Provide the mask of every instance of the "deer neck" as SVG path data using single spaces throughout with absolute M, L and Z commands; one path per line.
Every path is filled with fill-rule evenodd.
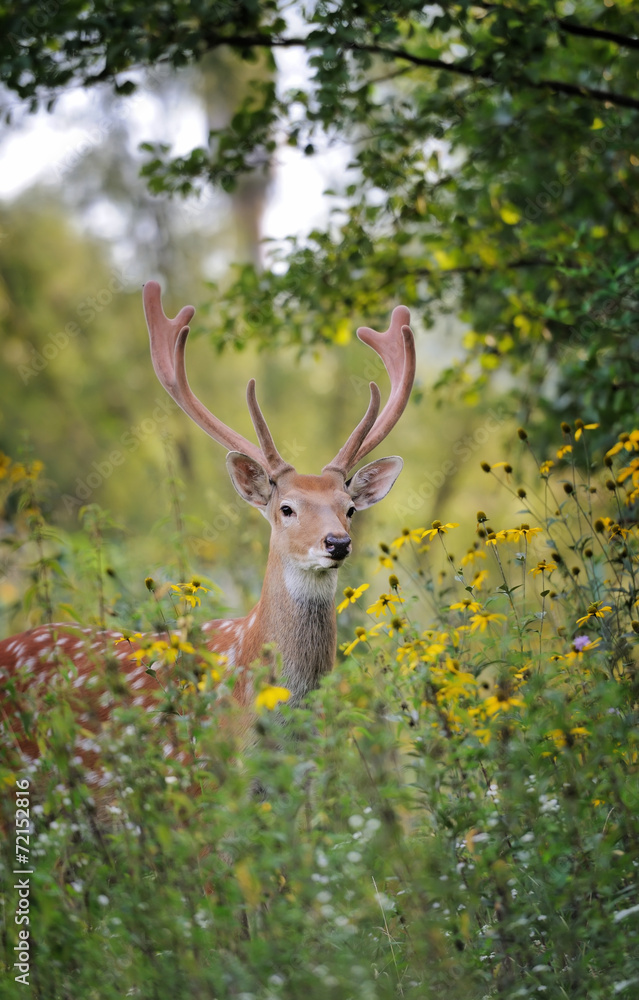
M 322 677 L 333 668 L 336 652 L 336 624 L 335 597 L 337 581 L 337 568 L 319 571 L 305 570 L 284 561 L 279 554 L 270 550 L 261 598 L 256 608 L 257 622 L 264 642 L 274 644 L 282 659 L 282 682 L 291 692 L 290 704 L 298 704 L 309 691 L 317 687 Z

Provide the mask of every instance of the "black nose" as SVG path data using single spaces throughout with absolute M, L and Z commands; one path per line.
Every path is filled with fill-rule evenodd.
M 351 538 L 347 535 L 337 536 L 328 534 L 324 540 L 324 543 L 328 553 L 332 558 L 340 560 L 345 558 L 349 554 L 351 543 Z

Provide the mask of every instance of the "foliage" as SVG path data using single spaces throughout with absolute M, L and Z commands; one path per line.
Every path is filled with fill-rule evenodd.
M 33 822 L 31 898 L 32 982 L 37 996 L 106 999 L 125 995 L 253 998 L 443 996 L 465 1000 L 548 995 L 592 1000 L 631 995 L 639 979 L 637 878 L 639 802 L 637 700 L 639 430 L 624 434 L 596 464 L 587 441 L 597 428 L 563 425 L 564 442 L 553 458 L 538 463 L 537 484 L 517 486 L 510 462 L 483 463 L 485 473 L 500 480 L 526 521 L 500 528 L 480 510 L 475 541 L 461 560 L 450 556 L 450 541 L 460 529 L 454 521 L 410 528 L 381 548 L 380 568 L 390 572 L 387 588 L 347 588 L 340 611 L 351 616 L 364 601 L 370 624 L 357 627 L 347 655 L 305 709 L 288 710 L 282 690 L 268 671 L 257 678 L 255 740 L 249 749 L 238 744 L 230 688 L 221 658 L 196 666 L 208 588 L 199 581 L 168 587 L 146 580 L 156 620 L 180 633 L 176 643 L 154 643 L 153 657 L 171 663 L 175 681 L 158 694 L 158 722 L 131 701 L 115 663 L 96 664 L 96 680 L 112 711 L 110 723 L 87 730 L 74 712 L 74 668 L 62 669 L 52 688 L 23 695 L 42 754 L 36 766 L 20 762 L 3 718 L 3 823 L 12 831 L 15 781 L 28 775 Z M 13 913 L 14 838 L 3 838 L 4 913 Z M 9 922 L 5 939 L 6 997 L 21 995 L 11 973 L 16 928 Z M 28 493 L 34 471 L 4 461 L 5 480 Z M 104 527 L 94 510 L 88 514 L 94 538 Z M 87 744 L 101 765 L 82 763 Z M 131 621 L 136 627 L 153 618 L 145 611 Z M 530 451 L 525 429 L 518 444 Z
M 346 142 L 353 148 L 349 178 L 334 194 L 331 226 L 282 247 L 284 266 L 261 275 L 247 265 L 228 289 L 217 322 L 218 340 L 304 343 L 309 338 L 330 339 L 352 315 L 382 314 L 400 298 L 429 320 L 435 308 L 456 308 L 470 327 L 465 365 L 450 370 L 444 382 L 465 384 L 469 371 L 483 384 L 494 370 L 506 366 L 529 375 L 522 406 L 525 415 L 536 407 L 538 394 L 573 418 L 585 407 L 593 420 L 604 414 L 621 430 L 637 392 L 636 263 L 637 158 L 632 147 L 639 101 L 636 95 L 637 43 L 631 0 L 612 4 L 542 0 L 520 5 L 461 2 L 425 6 L 406 0 L 296 6 L 293 19 L 287 4 L 245 2 L 197 4 L 134 2 L 125 5 L 79 0 L 62 5 L 13 4 L 0 11 L 0 74 L 8 87 L 34 108 L 74 85 L 107 82 L 123 95 L 140 86 L 139 67 L 182 67 L 223 46 L 245 60 L 291 47 L 305 53 L 309 74 L 307 82 L 283 93 L 259 66 L 228 127 L 211 131 L 208 144 L 181 157 L 171 156 L 169 142 L 149 148 L 145 172 L 153 190 L 183 193 L 210 184 L 231 190 L 241 176 L 270 169 L 277 143 L 289 143 L 312 157 L 328 143 Z

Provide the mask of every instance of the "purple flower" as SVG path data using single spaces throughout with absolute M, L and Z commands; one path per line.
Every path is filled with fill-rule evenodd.
M 582 652 L 591 642 L 591 638 L 585 635 L 576 636 L 573 640 L 573 645 L 574 649 L 578 652 Z

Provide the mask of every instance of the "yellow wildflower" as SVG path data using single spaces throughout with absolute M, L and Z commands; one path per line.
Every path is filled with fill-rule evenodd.
M 189 681 L 182 681 L 181 684 L 182 689 L 191 694 L 196 692 L 196 690 L 201 692 L 210 690 L 218 684 L 221 678 L 219 671 L 213 666 L 210 665 L 198 672 L 199 679 L 196 684 Z M 212 654 L 216 663 L 220 666 L 225 666 L 228 662 L 228 657 L 222 654 Z
M 489 623 L 497 623 L 501 621 L 506 621 L 506 616 L 499 613 L 492 613 L 486 610 L 484 610 L 473 615 L 470 620 L 471 623 L 470 628 L 471 633 L 480 630 L 483 634 Z
M 474 579 L 473 577 L 472 585 L 473 589 L 481 590 L 485 582 L 489 576 L 488 570 L 482 570 L 476 572 Z
M 577 442 L 581 437 L 584 430 L 596 429 L 600 426 L 599 423 L 590 423 L 592 424 L 581 425 L 577 426 L 574 437 Z
M 195 653 L 195 650 L 191 643 L 182 641 L 179 636 L 173 635 L 171 639 L 170 643 L 163 640 L 156 640 L 149 643 L 135 651 L 129 657 L 140 662 L 145 659 L 155 660 L 159 660 L 164 663 L 169 664 L 175 663 L 180 652 L 191 654 Z
M 394 569 L 393 558 L 389 555 L 383 554 L 378 557 L 380 565 L 376 571 L 377 572 L 384 568 L 387 569 Z
M 394 616 L 396 613 L 396 604 L 403 603 L 403 599 L 397 594 L 382 594 L 367 610 L 367 614 L 374 614 L 376 618 L 382 615 L 386 615 L 387 609 Z
M 424 535 L 424 529 L 420 528 L 412 529 L 404 528 L 401 535 L 391 543 L 392 547 L 400 550 L 404 544 L 411 542 L 417 542 L 421 541 Z
M 461 567 L 474 563 L 477 559 L 486 559 L 486 555 L 484 551 L 476 550 L 478 549 L 470 548 L 467 552 L 461 559 Z
M 403 633 L 407 625 L 406 619 L 400 616 L 394 616 L 388 624 L 388 634 L 391 635 Z
M 343 590 L 345 600 L 340 603 L 337 608 L 337 612 L 340 613 L 347 608 L 349 604 L 355 603 L 360 596 L 369 588 L 369 584 L 366 583 L 355 589 L 348 587 Z
M 542 462 L 539 469 L 541 477 L 547 477 L 551 469 L 554 465 L 554 462 L 551 460 L 547 460 Z
M 557 749 L 562 749 L 570 744 L 569 736 L 576 737 L 590 735 L 589 731 L 583 726 L 574 726 L 567 732 L 561 729 L 552 730 L 548 733 L 548 737 L 552 739 Z
M 458 702 L 463 698 L 472 697 L 476 692 L 477 682 L 474 676 L 468 672 L 461 671 L 456 662 L 448 658 L 444 667 L 431 667 L 430 675 L 436 684 L 441 685 L 437 693 L 437 702 L 448 701 Z
M 629 433 L 620 433 L 618 442 L 610 449 L 606 452 L 606 456 L 612 456 L 623 450 L 630 452 L 632 451 L 639 450 L 639 430 L 634 430 Z
M 220 681 L 221 677 L 220 673 L 214 667 L 209 667 L 203 674 L 198 683 L 198 690 L 202 691 L 206 690 L 215 685 Z
M 536 576 L 537 576 L 543 573 L 547 573 L 549 574 L 557 568 L 556 564 L 552 562 L 546 562 L 545 560 L 541 560 L 536 566 L 532 568 L 529 572 Z
M 522 523 L 521 525 L 515 528 L 505 530 L 496 534 L 501 535 L 505 535 L 507 541 L 514 542 L 518 542 L 522 537 L 527 541 L 537 534 L 541 533 L 542 529 L 538 527 L 531 528 L 527 523 Z
M 9 472 L 10 477 L 12 482 L 17 483 L 27 480 L 34 481 L 36 480 L 44 468 L 42 461 L 36 459 L 29 463 L 14 463 Z
M 419 663 L 421 659 L 421 652 L 424 644 L 417 640 L 405 642 L 397 651 L 396 656 L 397 661 L 403 668 L 402 673 L 406 674 L 409 671 L 415 668 Z
M 488 745 L 490 741 L 492 734 L 491 730 L 485 727 L 479 727 L 474 730 L 474 734 L 477 739 L 484 745 Z
M 481 608 L 481 604 L 471 599 L 464 599 L 461 601 L 450 605 L 450 610 L 469 610 L 473 612 L 478 612 Z
M 350 655 L 355 648 L 359 643 L 368 641 L 369 636 L 376 636 L 380 627 L 384 623 L 379 623 L 368 630 L 358 626 L 355 630 L 355 639 L 341 647 L 343 652 L 346 656 Z
M 565 455 L 572 453 L 572 445 L 566 444 L 559 448 L 556 454 L 557 459 L 563 459 Z
M 497 713 L 514 707 L 518 707 L 524 704 L 523 700 L 514 696 L 500 697 L 496 695 L 491 695 L 483 701 L 483 708 L 490 718 Z
M 612 606 L 602 606 L 602 601 L 592 603 L 588 608 L 586 615 L 577 620 L 577 625 L 581 625 L 592 618 L 603 618 L 605 614 L 612 611 Z
M 586 636 L 576 636 L 573 640 L 573 652 L 578 655 L 582 653 L 590 651 L 598 646 L 601 642 L 601 638 L 591 640 Z
M 438 659 L 440 655 L 446 651 L 446 646 L 441 643 L 435 642 L 423 647 L 423 652 L 420 658 L 426 662 Z
M 621 537 L 625 539 L 630 532 L 630 529 L 622 527 L 621 525 L 613 523 L 609 529 L 611 537 Z
M 203 587 L 198 580 L 194 580 L 187 584 L 171 585 L 171 590 L 176 591 L 185 602 L 192 608 L 201 604 L 201 600 L 198 595 L 200 591 L 203 593 L 208 593 L 208 589 Z
M 274 710 L 279 703 L 287 702 L 290 699 L 291 693 L 286 687 L 268 685 L 262 689 L 255 699 L 255 709 L 265 708 L 270 711 Z
M 447 534 L 449 530 L 457 527 L 458 523 L 451 522 L 443 525 L 438 519 L 432 522 L 432 529 L 424 529 L 423 532 L 422 538 L 428 538 L 430 541 L 439 535 Z
M 609 517 L 600 517 L 595 522 L 595 530 L 600 532 L 607 528 L 610 528 L 614 523 L 613 519 Z

